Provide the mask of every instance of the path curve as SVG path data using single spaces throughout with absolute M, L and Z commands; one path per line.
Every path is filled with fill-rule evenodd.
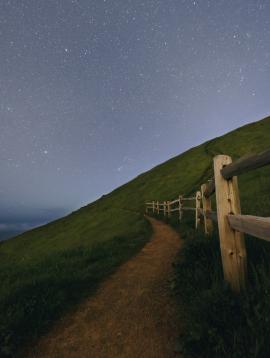
M 124 264 L 111 276 L 101 284 L 95 295 L 91 297 L 80 305 L 76 311 L 68 315 L 54 326 L 48 335 L 42 338 L 29 354 L 28 358 L 85 358 L 165 358 L 180 357 L 180 355 L 174 352 L 177 338 L 179 334 L 179 325 L 176 321 L 176 310 L 169 286 L 172 273 L 172 263 L 182 244 L 178 235 L 170 226 L 149 217 L 154 230 L 152 238 L 145 246 L 141 252 Z

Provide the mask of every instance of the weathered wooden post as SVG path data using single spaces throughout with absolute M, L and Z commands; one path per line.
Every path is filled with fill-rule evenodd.
M 214 167 L 217 214 L 220 242 L 222 261 L 225 280 L 229 283 L 233 291 L 238 292 L 246 287 L 247 273 L 247 264 L 245 243 L 243 234 L 232 229 L 229 224 L 227 216 L 229 214 L 240 214 L 240 202 L 238 189 L 237 178 L 233 177 L 227 180 L 222 177 L 221 169 L 232 162 L 231 157 L 224 155 L 218 155 L 214 157 Z
M 158 216 L 160 212 L 159 201 L 157 201 L 157 210 Z
M 152 201 L 152 206 L 153 214 L 155 211 L 155 203 L 156 202 Z
M 182 195 L 179 195 L 179 221 L 183 220 L 182 219 L 182 212 L 183 214 L 182 207 Z
M 164 212 L 164 216 L 166 216 L 166 201 L 164 201 L 163 204 Z
M 209 211 L 210 213 L 211 209 L 211 199 L 210 197 L 206 198 L 204 194 L 207 188 L 207 184 L 203 184 L 202 183 L 201 188 L 202 203 L 203 209 L 204 222 L 204 226 L 205 234 L 207 235 L 211 234 L 213 230 L 213 224 L 211 219 L 206 216 L 206 212 Z
M 170 201 L 167 201 L 167 207 L 168 217 L 171 217 L 171 208 Z
M 196 194 L 196 202 L 195 219 L 195 228 L 197 229 L 199 225 L 200 221 L 200 215 L 201 199 L 201 195 L 200 191 L 197 191 Z

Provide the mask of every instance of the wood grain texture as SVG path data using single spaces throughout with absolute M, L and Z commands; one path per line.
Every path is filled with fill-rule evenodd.
M 231 177 L 236 176 L 251 170 L 257 169 L 270 164 L 270 149 L 259 154 L 256 154 L 251 156 L 247 156 L 243 157 L 236 161 L 228 165 L 221 169 L 221 173 L 223 177 L 223 178 L 228 179 L 233 178 Z
M 238 231 L 248 234 L 267 241 L 270 241 L 270 218 L 260 217 L 248 215 L 228 215 L 228 220 L 231 228 Z
M 245 288 L 246 284 L 247 267 L 246 266 L 246 254 L 245 243 L 243 234 L 232 229 L 229 224 L 227 217 L 231 213 L 236 214 L 240 214 L 240 203 L 238 189 L 237 178 L 235 177 L 229 180 L 224 179 L 221 173 L 221 169 L 226 165 L 231 164 L 231 157 L 224 155 L 219 155 L 214 158 L 214 170 L 215 178 L 216 198 L 218 223 L 222 261 L 225 280 L 229 283 L 233 291 L 238 292 Z

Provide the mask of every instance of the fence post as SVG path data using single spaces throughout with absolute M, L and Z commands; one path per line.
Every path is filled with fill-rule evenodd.
M 153 213 L 154 215 L 155 209 L 155 203 L 156 202 L 152 201 L 152 205 Z
M 243 234 L 232 229 L 230 227 L 227 216 L 229 214 L 240 214 L 240 203 L 237 180 L 237 176 L 228 180 L 224 179 L 221 174 L 221 169 L 232 162 L 231 157 L 224 155 L 218 155 L 214 157 L 214 168 L 217 210 L 217 215 L 220 241 L 220 245 L 222 260 L 224 275 L 225 280 L 229 283 L 233 291 L 238 292 L 246 287 L 247 271 L 247 263 L 244 236 Z
M 201 204 L 201 195 L 200 191 L 197 191 L 196 194 L 196 202 L 195 219 L 195 225 L 196 229 L 198 228 L 200 221 L 200 209 L 199 211 Z
M 157 201 L 157 211 L 158 215 L 160 211 L 159 205 L 159 201 Z
M 171 210 L 170 201 L 167 201 L 167 207 L 168 217 L 171 217 Z
M 204 195 L 205 191 L 207 187 L 207 184 L 202 184 L 201 187 L 202 202 L 203 208 L 204 224 L 205 234 L 208 235 L 212 233 L 213 229 L 213 225 L 212 220 L 206 217 L 206 211 L 211 211 L 211 199 L 210 197 L 206 198 Z
M 179 195 L 179 221 L 183 220 L 182 219 L 182 212 L 183 214 L 182 209 L 182 195 Z
M 164 216 L 166 216 L 166 201 L 163 202 Z

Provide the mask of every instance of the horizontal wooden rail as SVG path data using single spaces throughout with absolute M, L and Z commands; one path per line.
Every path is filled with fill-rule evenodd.
M 224 179 L 229 179 L 235 176 L 239 175 L 248 171 L 263 167 L 270 164 L 270 149 L 259 154 L 252 155 L 247 157 L 248 156 L 243 157 L 236 161 L 224 167 L 221 171 L 221 173 Z
M 179 203 L 179 199 L 175 199 L 177 200 L 170 201 L 170 205 L 172 205 L 176 203 Z
M 215 192 L 215 182 L 213 177 L 207 184 L 206 189 L 204 193 L 204 195 L 207 199 L 208 198 Z
M 253 216 L 249 215 L 228 215 L 228 220 L 231 228 L 235 230 L 263 239 L 267 241 L 270 241 L 270 218 Z
M 151 211 L 159 213 L 162 211 L 165 216 L 171 217 L 171 213 L 175 212 L 179 212 L 179 219 L 181 222 L 184 211 L 191 211 L 195 213 L 195 226 L 197 230 L 203 222 L 205 235 L 210 235 L 213 229 L 213 221 L 218 223 L 220 246 L 224 276 L 225 280 L 229 283 L 233 291 L 239 292 L 246 287 L 247 277 L 247 260 L 244 235 L 245 233 L 270 242 L 270 217 L 259 217 L 248 215 L 241 215 L 239 193 L 237 181 L 237 176 L 248 171 L 270 165 L 270 150 L 266 151 L 252 156 L 246 156 L 234 162 L 229 155 L 218 155 L 213 158 L 214 176 L 208 182 L 201 185 L 200 190 L 196 191 L 196 196 L 192 197 L 183 197 L 181 194 L 177 199 L 160 203 L 158 201 L 146 202 L 146 212 Z M 211 197 L 214 192 L 216 195 L 216 202 L 217 212 L 212 211 L 211 206 Z

